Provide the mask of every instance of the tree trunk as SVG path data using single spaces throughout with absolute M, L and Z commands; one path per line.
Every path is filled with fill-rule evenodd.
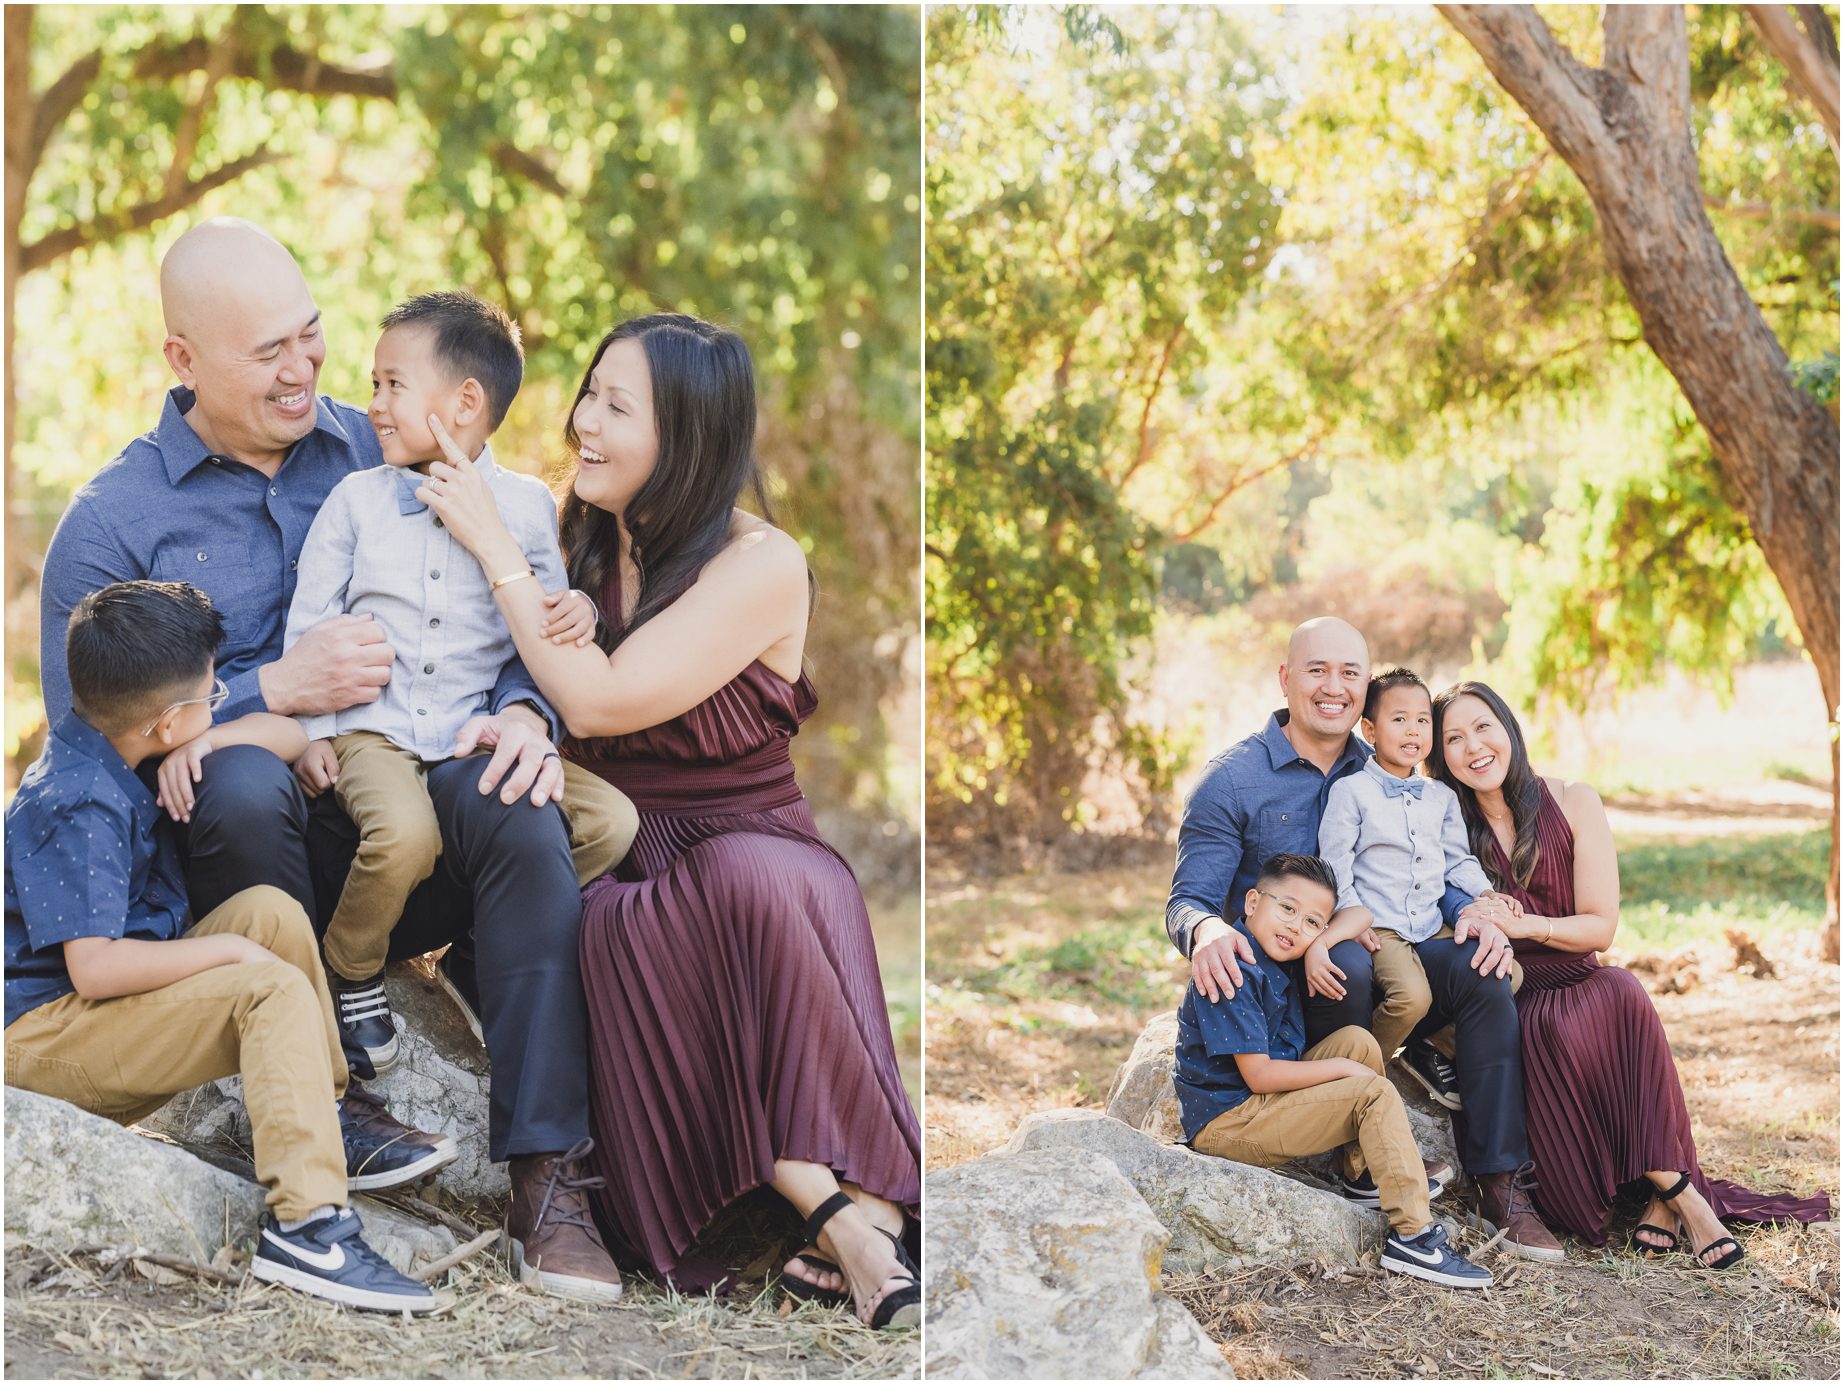
M 1589 68 L 1567 53 L 1529 6 L 1447 5 L 1438 7 L 1579 177 L 1592 201 L 1608 257 L 1642 322 L 1647 342 L 1679 384 L 1742 504 L 1757 543 L 1783 590 L 1821 683 L 1828 723 L 1835 729 L 1839 705 L 1839 435 L 1828 410 L 1792 384 L 1786 354 L 1742 285 L 1705 213 L 1691 129 L 1687 34 L 1683 11 L 1677 6 L 1607 6 L 1604 12 L 1605 65 Z M 1833 853 L 1827 897 L 1828 930 L 1835 942 L 1838 913 L 1838 759 L 1833 743 Z

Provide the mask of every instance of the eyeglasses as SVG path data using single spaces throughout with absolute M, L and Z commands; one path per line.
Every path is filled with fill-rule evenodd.
M 1274 900 L 1276 908 L 1284 922 L 1297 924 L 1309 935 L 1316 936 L 1324 932 L 1329 925 L 1329 920 L 1321 920 L 1312 915 L 1302 913 L 1296 905 L 1269 891 L 1257 889 L 1258 894 Z
M 197 704 L 203 704 L 213 712 L 228 699 L 230 693 L 228 688 L 221 678 L 214 678 L 213 691 L 208 695 L 178 701 L 163 709 L 140 733 L 144 736 L 151 735 L 155 727 L 170 713 L 186 706 Z

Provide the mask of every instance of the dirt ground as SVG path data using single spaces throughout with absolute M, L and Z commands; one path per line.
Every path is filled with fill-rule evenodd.
M 1244 1378 L 1564 1377 L 1569 1378 L 1838 1378 L 1839 1243 L 1836 1225 L 1743 1229 L 1746 1269 L 1717 1274 L 1691 1268 L 1689 1260 L 1643 1261 L 1623 1247 L 1639 1208 L 1620 1208 L 1606 1250 L 1566 1239 L 1568 1262 L 1552 1269 L 1490 1252 L 1498 1285 L 1464 1298 L 1369 1268 L 1328 1277 L 1320 1270 L 1257 1270 L 1168 1283 Z M 927 1147 L 930 1167 L 950 1166 L 1002 1146 L 1023 1116 L 1037 1109 L 1103 1105 L 1113 1074 L 1151 1014 L 1175 1006 L 1184 973 L 1157 930 L 1170 863 L 1077 876 L 968 880 L 940 870 L 930 881 Z M 1816 931 L 1792 928 L 1755 936 L 1776 976 L 1745 975 L 1722 940 L 1608 958 L 1633 963 L 1647 978 L 1676 1056 L 1705 1170 L 1760 1188 L 1839 1194 L 1839 967 L 1819 962 Z

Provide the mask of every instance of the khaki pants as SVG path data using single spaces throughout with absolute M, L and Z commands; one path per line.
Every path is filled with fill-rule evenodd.
M 331 742 L 340 767 L 334 796 L 360 832 L 360 844 L 323 942 L 328 967 L 346 980 L 363 981 L 378 973 L 386 964 L 390 936 L 413 890 L 432 875 L 442 847 L 440 826 L 426 787 L 427 764 L 418 756 L 374 732 L 356 731 L 334 737 Z M 638 816 L 628 798 L 598 776 L 565 760 L 563 809 L 569 826 L 573 860 L 582 886 L 612 870 L 625 854 L 638 829 Z
M 28 1012 L 5 1029 L 5 1083 L 49 1095 L 126 1124 L 151 1114 L 179 1092 L 239 1072 L 253 1133 L 255 1168 L 271 1212 L 283 1220 L 299 1220 L 320 1206 L 347 1204 L 346 1163 L 336 1100 L 345 1090 L 348 1075 L 312 927 L 303 908 L 278 888 L 259 886 L 238 893 L 188 930 L 187 937 L 236 932 L 275 953 L 276 961 L 224 964 L 145 993 L 91 1001 L 72 993 Z
M 1376 1039 L 1361 1027 L 1347 1025 L 1304 1052 L 1303 1062 L 1343 1056 L 1360 1062 L 1375 1074 L 1366 1078 L 1346 1077 L 1297 1090 L 1256 1095 L 1212 1121 L 1191 1143 L 1195 1151 L 1265 1168 L 1343 1146 L 1346 1175 L 1355 1176 L 1367 1165 L 1378 1187 L 1381 1205 L 1398 1235 L 1413 1235 L 1426 1229 L 1431 1222 L 1426 1172 L 1397 1091 L 1382 1074 L 1383 1061 Z

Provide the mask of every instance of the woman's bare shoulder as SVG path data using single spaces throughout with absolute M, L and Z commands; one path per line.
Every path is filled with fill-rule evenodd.
M 757 516 L 739 509 L 733 512 L 728 540 L 711 565 L 730 573 L 743 575 L 755 580 L 798 580 L 804 587 L 807 569 L 807 557 L 799 542 L 790 535 Z
M 1604 818 L 1605 808 L 1596 790 L 1586 782 L 1568 780 L 1554 776 L 1545 776 L 1543 780 L 1572 826 L 1578 826 L 1585 820 L 1591 820 L 1597 815 Z

